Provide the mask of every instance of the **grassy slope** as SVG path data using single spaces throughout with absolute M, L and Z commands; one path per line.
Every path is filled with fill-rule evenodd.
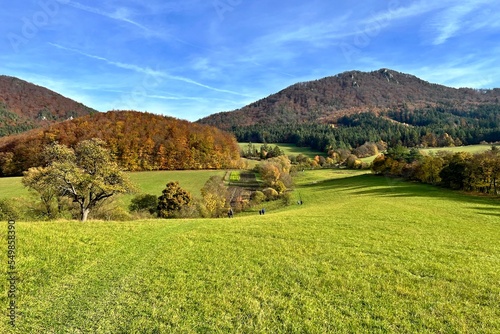
M 266 214 L 240 217 L 234 219 L 149 221 L 124 223 L 76 222 L 17 223 L 19 284 L 18 329 L 22 332 L 253 332 L 261 333 L 280 332 L 394 332 L 474 332 L 495 333 L 500 331 L 500 237 L 498 200 L 473 197 L 433 187 L 354 173 L 320 170 L 300 173 L 296 195 L 300 194 L 305 204 Z M 6 306 L 6 282 L 2 280 L 0 304 Z M 5 240 L 6 224 L 1 223 L 0 237 Z M 0 262 L 6 264 L 6 252 L 1 251 Z M 7 326 L 5 316 L 0 324 L 1 333 Z M 3 276 L 7 267 L 3 264 L 0 272 Z
M 491 149 L 491 145 L 472 145 L 468 146 L 449 147 L 443 148 L 433 148 L 423 149 L 420 151 L 430 153 L 435 153 L 441 151 L 446 151 L 455 153 L 458 152 L 468 152 L 473 154 L 476 153 L 481 153 L 485 151 L 487 151 Z
M 11 177 L 7 178 L 3 177 L 0 177 L 0 199 L 4 199 L 16 197 L 22 197 L 28 195 L 28 189 L 24 188 L 21 182 L 21 177 Z

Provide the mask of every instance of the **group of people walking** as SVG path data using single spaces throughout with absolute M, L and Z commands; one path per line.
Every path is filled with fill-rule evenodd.
M 228 214 L 228 218 L 233 218 L 234 216 L 234 212 L 232 208 L 231 207 L 228 211 L 227 216 Z M 265 213 L 265 208 L 261 208 L 263 209 L 259 210 L 259 215 L 264 215 Z

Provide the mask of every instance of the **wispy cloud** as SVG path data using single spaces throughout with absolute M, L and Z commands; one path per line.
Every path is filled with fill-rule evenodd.
M 482 29 L 493 28 L 495 29 L 499 27 L 499 22 L 500 16 L 498 13 L 498 8 L 492 8 L 491 5 L 495 5 L 495 1 L 487 0 L 465 0 L 458 3 L 453 1 L 444 1 L 444 7 L 432 14 L 432 18 L 425 23 L 424 29 L 429 35 L 430 40 L 432 45 L 441 45 L 453 38 L 465 33 L 471 33 Z
M 389 1 L 385 10 L 376 13 L 372 15 L 368 18 L 364 20 L 365 24 L 388 22 L 392 21 L 408 19 L 409 18 L 419 16 L 433 11 L 439 8 L 446 6 L 445 1 L 447 0 L 436 2 L 437 1 L 432 2 L 427 0 L 423 0 L 419 1 L 416 1 L 406 6 L 402 5 L 397 1 Z
M 101 9 L 94 7 L 87 6 L 74 1 L 69 1 L 67 4 L 77 9 L 109 18 L 127 23 L 139 28 L 148 33 L 152 34 L 154 31 L 135 21 L 130 18 L 130 10 L 123 8 L 118 8 L 114 13 L 107 12 Z
M 348 13 L 342 16 L 332 19 L 325 20 L 313 24 L 305 25 L 300 25 L 292 24 L 283 26 L 282 28 L 257 40 L 256 43 L 264 45 L 264 47 L 278 47 L 294 42 L 305 43 L 319 48 L 330 46 L 336 41 L 343 38 L 354 35 L 356 32 L 348 29 L 351 13 Z
M 106 58 L 94 55 L 78 50 L 62 46 L 58 44 L 52 43 L 48 43 L 53 46 L 60 49 L 72 52 L 77 53 L 86 57 L 98 60 L 105 62 L 110 65 L 123 69 L 130 70 L 142 74 L 154 77 L 173 80 L 179 81 L 204 88 L 210 90 L 217 92 L 224 93 L 241 96 L 248 97 L 248 95 L 229 90 L 223 89 L 218 88 L 198 82 L 192 79 L 180 76 L 173 75 L 166 72 L 152 69 L 148 67 L 143 67 L 132 64 L 125 63 L 121 62 L 113 61 Z
M 439 45 L 445 43 L 449 39 L 455 36 L 464 28 L 463 23 L 464 18 L 479 7 L 481 2 L 473 2 L 475 3 L 468 2 L 464 2 L 456 6 L 452 6 L 436 16 L 432 23 L 432 28 L 434 28 L 436 35 L 433 40 L 433 45 Z

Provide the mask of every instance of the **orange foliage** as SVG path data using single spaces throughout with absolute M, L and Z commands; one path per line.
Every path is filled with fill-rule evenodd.
M 132 111 L 111 111 L 106 113 L 98 113 L 56 124 L 42 130 L 35 130 L 18 135 L 0 138 L 0 175 L 12 175 L 19 174 L 31 167 L 43 165 L 43 158 L 40 153 L 45 145 L 56 141 L 61 144 L 73 147 L 80 141 L 95 138 L 99 138 L 105 141 L 119 163 L 124 169 L 132 171 L 147 170 L 204 169 L 215 169 L 233 167 L 238 163 L 240 157 L 237 143 L 234 136 L 213 127 L 194 123 L 169 117 Z M 9 168 L 4 170 L 2 162 L 8 160 Z M 9 158 L 14 153 L 14 159 L 1 159 L 9 152 Z M 12 172 L 12 165 L 16 166 Z

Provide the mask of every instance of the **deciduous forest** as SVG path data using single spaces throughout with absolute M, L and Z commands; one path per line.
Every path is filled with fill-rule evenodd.
M 103 139 L 121 167 L 130 171 L 192 169 L 212 169 L 236 167 L 240 159 L 238 146 L 234 136 L 212 127 L 180 120 L 174 118 L 132 111 L 112 111 L 105 113 L 97 113 L 53 125 L 43 129 L 36 129 L 19 135 L 0 138 L 0 176 L 20 175 L 31 167 L 43 165 L 43 159 L 42 152 L 45 145 L 55 142 L 72 147 L 81 141 L 94 138 Z

